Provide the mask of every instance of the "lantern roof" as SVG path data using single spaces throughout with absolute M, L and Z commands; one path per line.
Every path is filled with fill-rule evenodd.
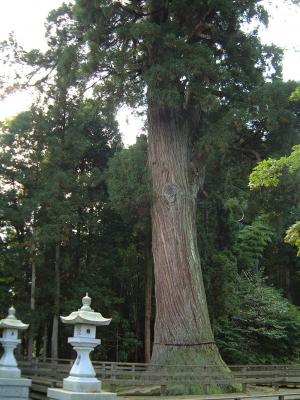
M 76 311 L 72 312 L 70 315 L 65 317 L 61 316 L 61 321 L 66 324 L 87 324 L 91 325 L 100 326 L 108 325 L 111 321 L 111 319 L 104 318 L 101 313 L 95 311 L 90 307 L 91 303 L 91 299 L 87 293 L 85 297 L 82 298 L 82 307 Z
M 13 306 L 9 308 L 8 312 L 8 316 L 4 319 L 0 320 L 0 328 L 10 329 L 25 330 L 29 327 L 29 324 L 25 324 L 20 320 L 17 319 L 15 315 L 16 311 L 14 307 Z

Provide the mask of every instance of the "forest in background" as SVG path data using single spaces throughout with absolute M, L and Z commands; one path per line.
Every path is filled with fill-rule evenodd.
M 23 54 L 12 39 L 2 46 L 2 53 L 13 52 L 17 62 L 41 68 L 55 59 L 55 76 L 36 82 L 41 97 L 29 110 L 1 123 L 0 150 L 0 176 L 1 182 L 0 205 L 1 232 L 0 277 L 1 317 L 6 316 L 7 308 L 14 302 L 19 317 L 30 324 L 30 331 L 24 336 L 22 351 L 26 355 L 68 358 L 72 356 L 66 342 L 71 330 L 59 322 L 58 316 L 67 314 L 80 307 L 82 297 L 87 291 L 92 298 L 92 308 L 113 319 L 110 326 L 98 330 L 104 344 L 95 351 L 94 360 L 149 362 L 155 314 L 155 298 L 151 244 L 151 182 L 147 161 L 148 148 L 147 135 L 140 134 L 135 145 L 123 148 L 115 113 L 119 105 L 114 91 L 107 86 L 97 88 L 96 96 L 85 96 L 86 89 L 76 75 L 78 58 L 64 28 L 53 33 L 53 26 L 60 26 L 64 8 L 50 16 L 48 33 L 52 51 L 45 58 L 35 52 Z M 197 237 L 210 317 L 216 342 L 224 360 L 230 364 L 299 362 L 300 338 L 300 274 L 296 248 L 284 242 L 287 229 L 294 224 L 299 213 L 299 176 L 284 169 L 276 187 L 266 187 L 250 190 L 249 177 L 257 163 L 270 157 L 276 159 L 291 154 L 293 147 L 300 142 L 300 96 L 297 82 L 283 82 L 280 73 L 280 50 L 274 48 L 273 65 L 268 79 L 258 80 L 247 91 L 240 93 L 227 86 L 227 100 L 220 108 L 208 95 L 203 106 L 202 133 L 193 149 L 194 159 L 205 157 L 206 163 L 197 198 Z

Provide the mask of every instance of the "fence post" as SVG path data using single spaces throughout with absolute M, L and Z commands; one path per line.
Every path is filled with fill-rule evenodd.
M 38 358 L 35 358 L 34 361 L 34 376 L 37 376 L 38 372 L 38 360 L 39 362 Z
M 167 394 L 167 385 L 163 384 L 162 384 L 160 388 L 160 395 L 162 396 L 166 396 Z
M 279 390 L 279 386 L 280 382 L 279 382 L 282 377 L 278 373 L 278 368 L 276 365 L 275 370 L 273 374 L 274 384 L 272 385 L 275 391 L 278 391 Z M 282 371 L 282 370 L 283 369 L 279 370 Z
M 116 373 L 115 364 L 113 363 L 111 363 L 111 377 L 110 390 L 113 392 L 117 391 L 116 390 L 117 385 L 116 384 Z
M 203 386 L 204 394 L 206 394 L 206 396 L 209 392 L 208 387 L 209 389 L 209 384 L 208 383 L 204 383 Z
M 244 380 L 244 382 L 242 382 L 242 392 L 246 392 L 247 390 L 247 384 Z M 246 377 L 245 373 L 247 370 L 247 368 L 243 367 L 242 369 L 242 373 L 243 379 L 247 380 L 247 375 Z

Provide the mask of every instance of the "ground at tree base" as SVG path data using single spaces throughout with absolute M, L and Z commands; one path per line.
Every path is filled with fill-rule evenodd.
M 200 394 L 211 393 L 227 393 L 241 391 L 241 386 L 236 384 L 233 379 L 231 372 L 221 357 L 217 347 L 214 343 L 210 343 L 199 346 L 192 347 L 188 346 L 176 347 L 178 346 L 158 346 L 154 345 L 149 372 L 150 378 L 152 371 L 158 372 L 159 366 L 162 366 L 162 377 L 165 377 L 165 368 L 170 368 L 167 375 L 172 376 L 172 372 L 181 372 L 186 373 L 188 368 L 190 372 L 190 381 L 185 383 L 180 376 L 178 383 L 173 381 L 166 385 L 166 395 Z M 200 376 L 205 384 L 198 384 Z

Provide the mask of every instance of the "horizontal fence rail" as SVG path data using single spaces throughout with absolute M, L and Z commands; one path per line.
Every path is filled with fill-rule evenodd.
M 127 387 L 159 386 L 162 394 L 168 385 L 202 385 L 206 392 L 210 385 L 228 385 L 241 384 L 244 391 L 248 385 L 268 385 L 276 387 L 292 385 L 295 386 L 300 385 L 300 365 L 230 365 L 227 372 L 214 365 L 207 365 L 203 366 L 195 365 L 156 365 L 140 363 L 108 362 L 93 362 L 97 377 L 105 384 L 110 385 L 110 389 L 114 391 L 119 387 Z M 47 391 L 47 387 L 61 387 L 63 379 L 67 377 L 74 360 L 64 359 L 50 359 L 42 360 L 37 358 L 30 361 L 29 360 L 19 361 L 23 376 L 33 379 L 31 399 L 44 399 Z

